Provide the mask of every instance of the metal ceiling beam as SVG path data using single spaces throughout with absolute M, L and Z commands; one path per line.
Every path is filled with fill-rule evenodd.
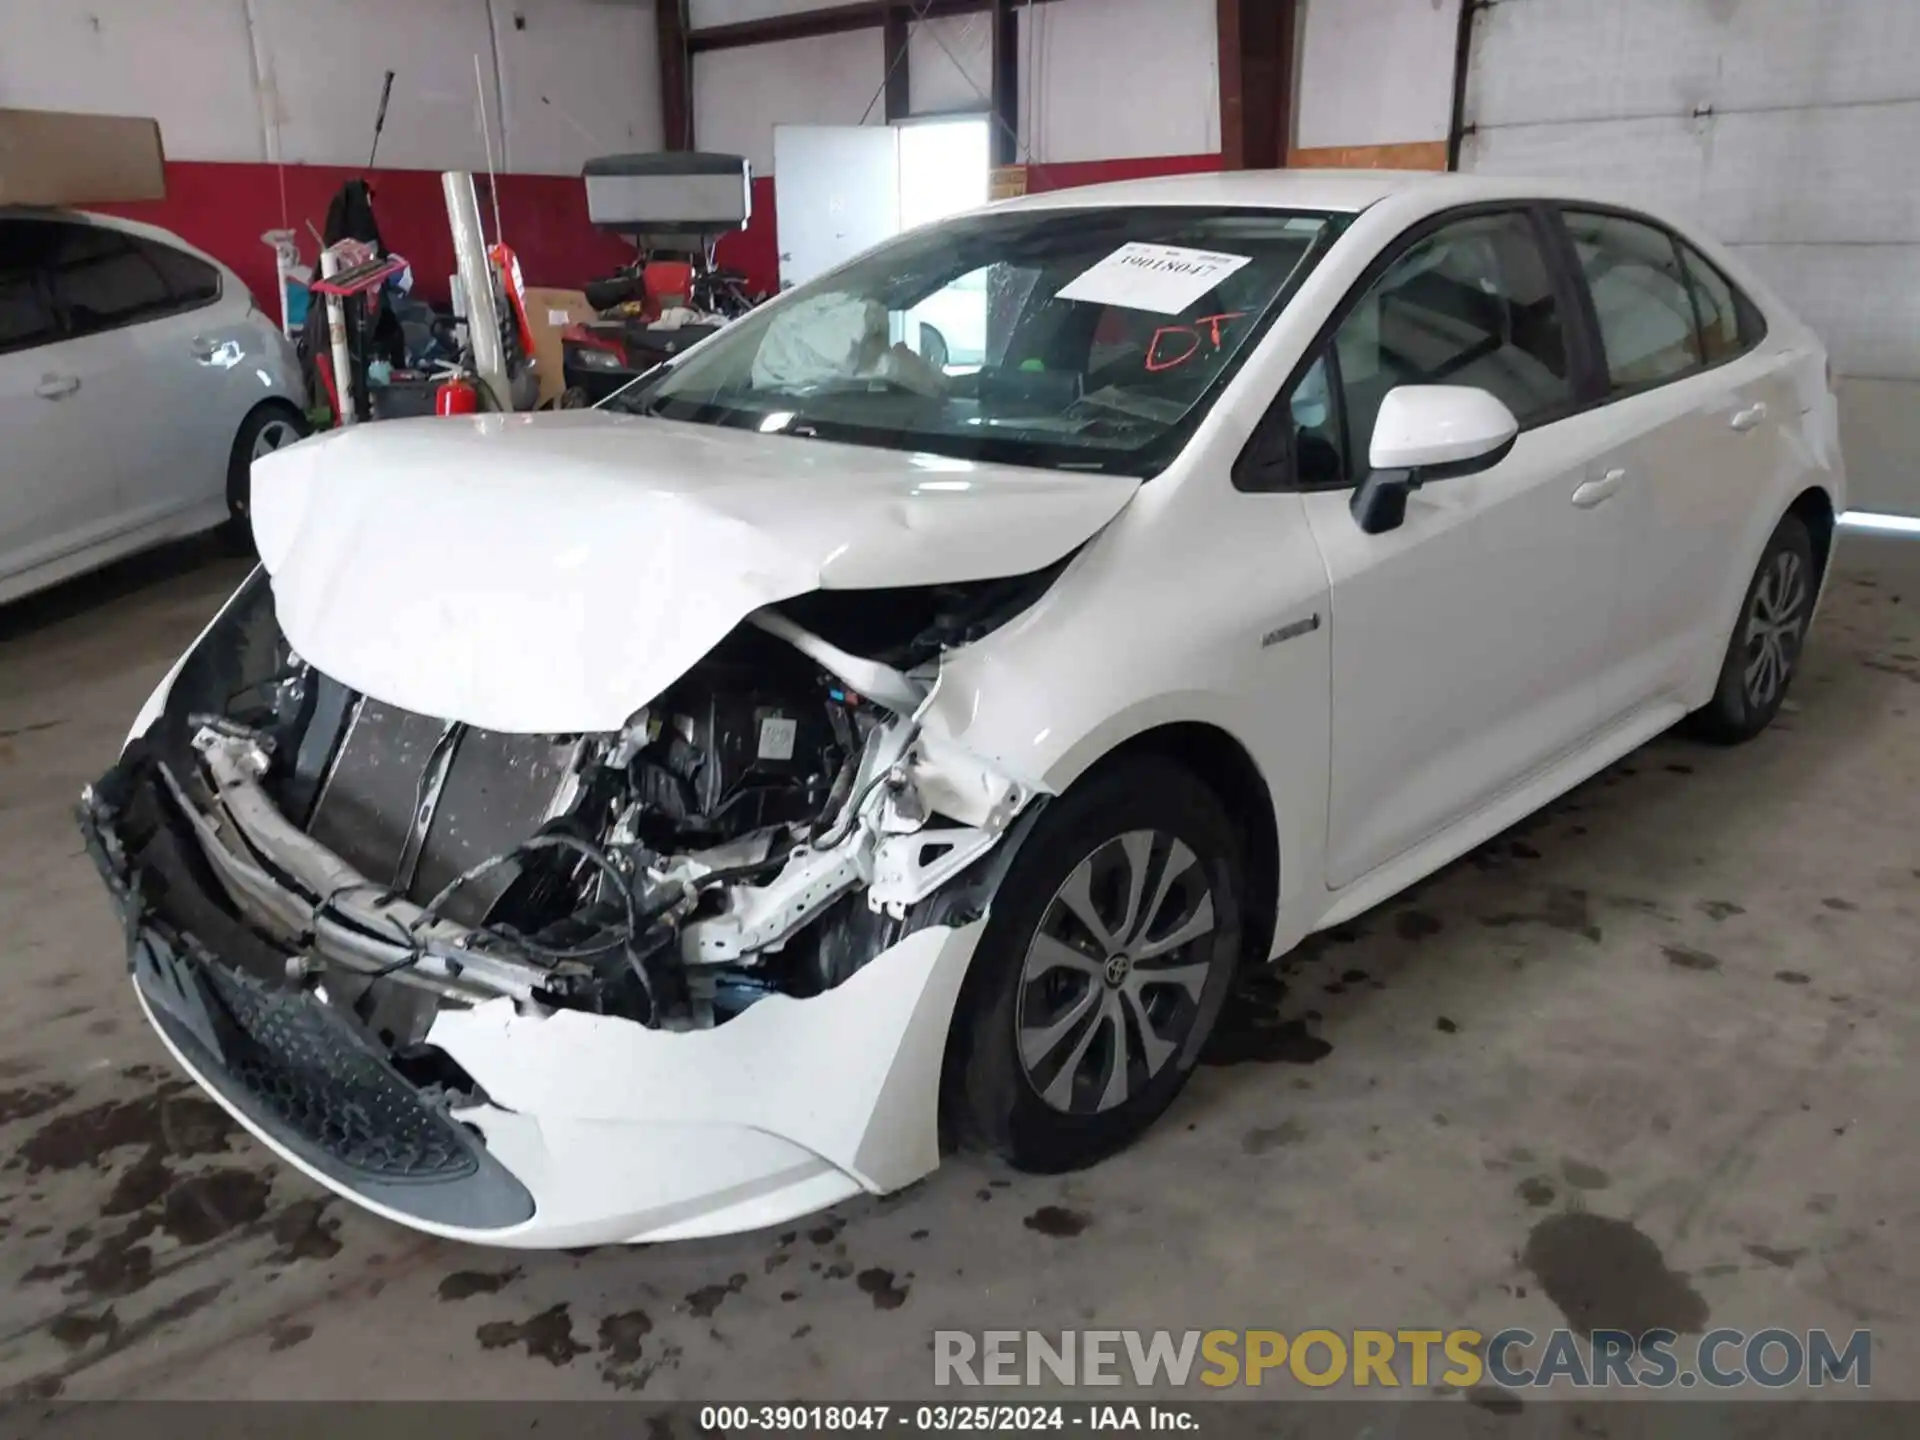
M 1217 0 L 1222 152 L 1224 169 L 1276 169 L 1285 164 L 1291 137 L 1297 0 Z
M 942 18 L 992 11 L 997 0 L 851 0 L 797 12 L 693 30 L 689 36 L 689 49 L 694 53 L 842 33 L 883 26 L 891 12 L 903 12 L 909 21 L 918 18 Z M 1031 0 L 1031 3 L 1051 3 L 1051 0 Z

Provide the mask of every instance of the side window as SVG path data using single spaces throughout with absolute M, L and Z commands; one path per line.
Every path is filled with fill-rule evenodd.
M 61 236 L 52 267 L 53 294 L 75 336 L 132 324 L 172 310 L 173 302 L 168 285 L 151 259 L 130 237 L 108 228 L 64 223 L 57 226 Z
M 220 298 L 222 286 L 219 272 L 205 262 L 165 244 L 137 239 L 134 243 L 159 273 L 167 288 L 175 310 L 186 310 L 212 303 Z
M 1330 346 L 1301 377 L 1288 397 L 1295 484 L 1308 489 L 1353 485 L 1370 473 L 1367 459 L 1374 423 L 1387 394 L 1397 386 L 1445 384 L 1481 387 L 1503 400 L 1523 427 L 1542 422 L 1575 400 L 1570 352 L 1558 293 L 1529 216 L 1518 211 L 1461 218 L 1414 242 L 1367 290 L 1342 321 Z
M 1288 401 L 1293 438 L 1293 480 L 1300 488 L 1334 488 L 1347 483 L 1342 419 L 1335 406 L 1335 397 L 1330 383 L 1328 362 L 1324 355 L 1316 360 L 1296 385 Z
M 1703 359 L 1708 366 L 1732 359 L 1758 344 L 1764 334 L 1764 324 L 1752 302 L 1734 288 L 1731 282 L 1711 263 L 1690 246 L 1681 241 L 1683 262 L 1699 317 Z
M 48 292 L 44 264 L 47 254 L 46 233 L 51 227 L 33 221 L 0 221 L 0 354 L 31 348 L 61 339 L 61 330 Z
M 1569 211 L 1564 218 L 1594 304 L 1612 392 L 1617 394 L 1680 378 L 1698 370 L 1704 362 L 1692 298 L 1674 240 L 1667 232 L 1644 222 L 1618 216 Z

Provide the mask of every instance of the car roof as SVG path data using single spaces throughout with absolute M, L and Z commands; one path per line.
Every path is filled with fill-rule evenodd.
M 1266 208 L 1355 214 L 1393 196 L 1408 195 L 1434 210 L 1484 201 L 1523 197 L 1602 201 L 1614 199 L 1569 182 L 1427 171 L 1300 169 L 1179 174 L 1114 182 L 1034 194 L 1002 202 L 991 208 L 1036 210 L 1150 205 Z

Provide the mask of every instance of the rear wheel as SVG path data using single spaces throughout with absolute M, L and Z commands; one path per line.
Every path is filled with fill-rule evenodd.
M 997 893 L 968 984 L 948 1070 L 949 1110 L 964 1141 L 996 1151 L 1020 1169 L 1053 1173 L 1091 1164 L 1129 1144 L 1165 1110 L 1188 1078 L 1230 989 L 1241 943 L 1242 862 L 1231 824 L 1214 794 L 1187 771 L 1162 759 L 1125 760 L 1075 788 L 1044 811 Z
M 1688 717 L 1688 730 L 1703 739 L 1722 744 L 1740 743 L 1755 736 L 1769 724 L 1782 706 L 1797 668 L 1819 581 L 1809 531 L 1797 514 L 1784 516 L 1765 549 L 1747 592 L 1726 651 L 1716 692 L 1708 704 Z
M 284 402 L 268 401 L 256 407 L 242 424 L 231 451 L 226 490 L 231 532 L 242 543 L 250 539 L 251 487 L 251 467 L 254 461 L 296 442 L 308 433 L 305 420 L 293 406 Z

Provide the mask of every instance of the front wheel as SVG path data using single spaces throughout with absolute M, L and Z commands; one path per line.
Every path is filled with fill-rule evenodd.
M 250 537 L 251 485 L 251 467 L 255 461 L 302 438 L 308 433 L 305 420 L 291 404 L 269 400 L 256 407 L 243 422 L 230 453 L 226 490 L 230 529 L 242 541 Z
M 1187 1080 L 1232 985 L 1241 947 L 1243 864 L 1231 822 L 1211 790 L 1183 768 L 1159 758 L 1121 760 L 1044 810 L 996 895 L 963 1000 L 947 1075 L 949 1110 L 963 1140 L 996 1151 L 1023 1171 L 1060 1172 L 1089 1165 L 1128 1145 L 1164 1111 Z
M 1797 668 L 1817 590 L 1818 576 L 1807 526 L 1796 514 L 1784 516 L 1770 539 L 1748 589 L 1725 654 L 1716 692 L 1708 704 L 1688 717 L 1688 729 L 1703 740 L 1733 745 L 1754 737 L 1772 721 L 1782 705 Z

